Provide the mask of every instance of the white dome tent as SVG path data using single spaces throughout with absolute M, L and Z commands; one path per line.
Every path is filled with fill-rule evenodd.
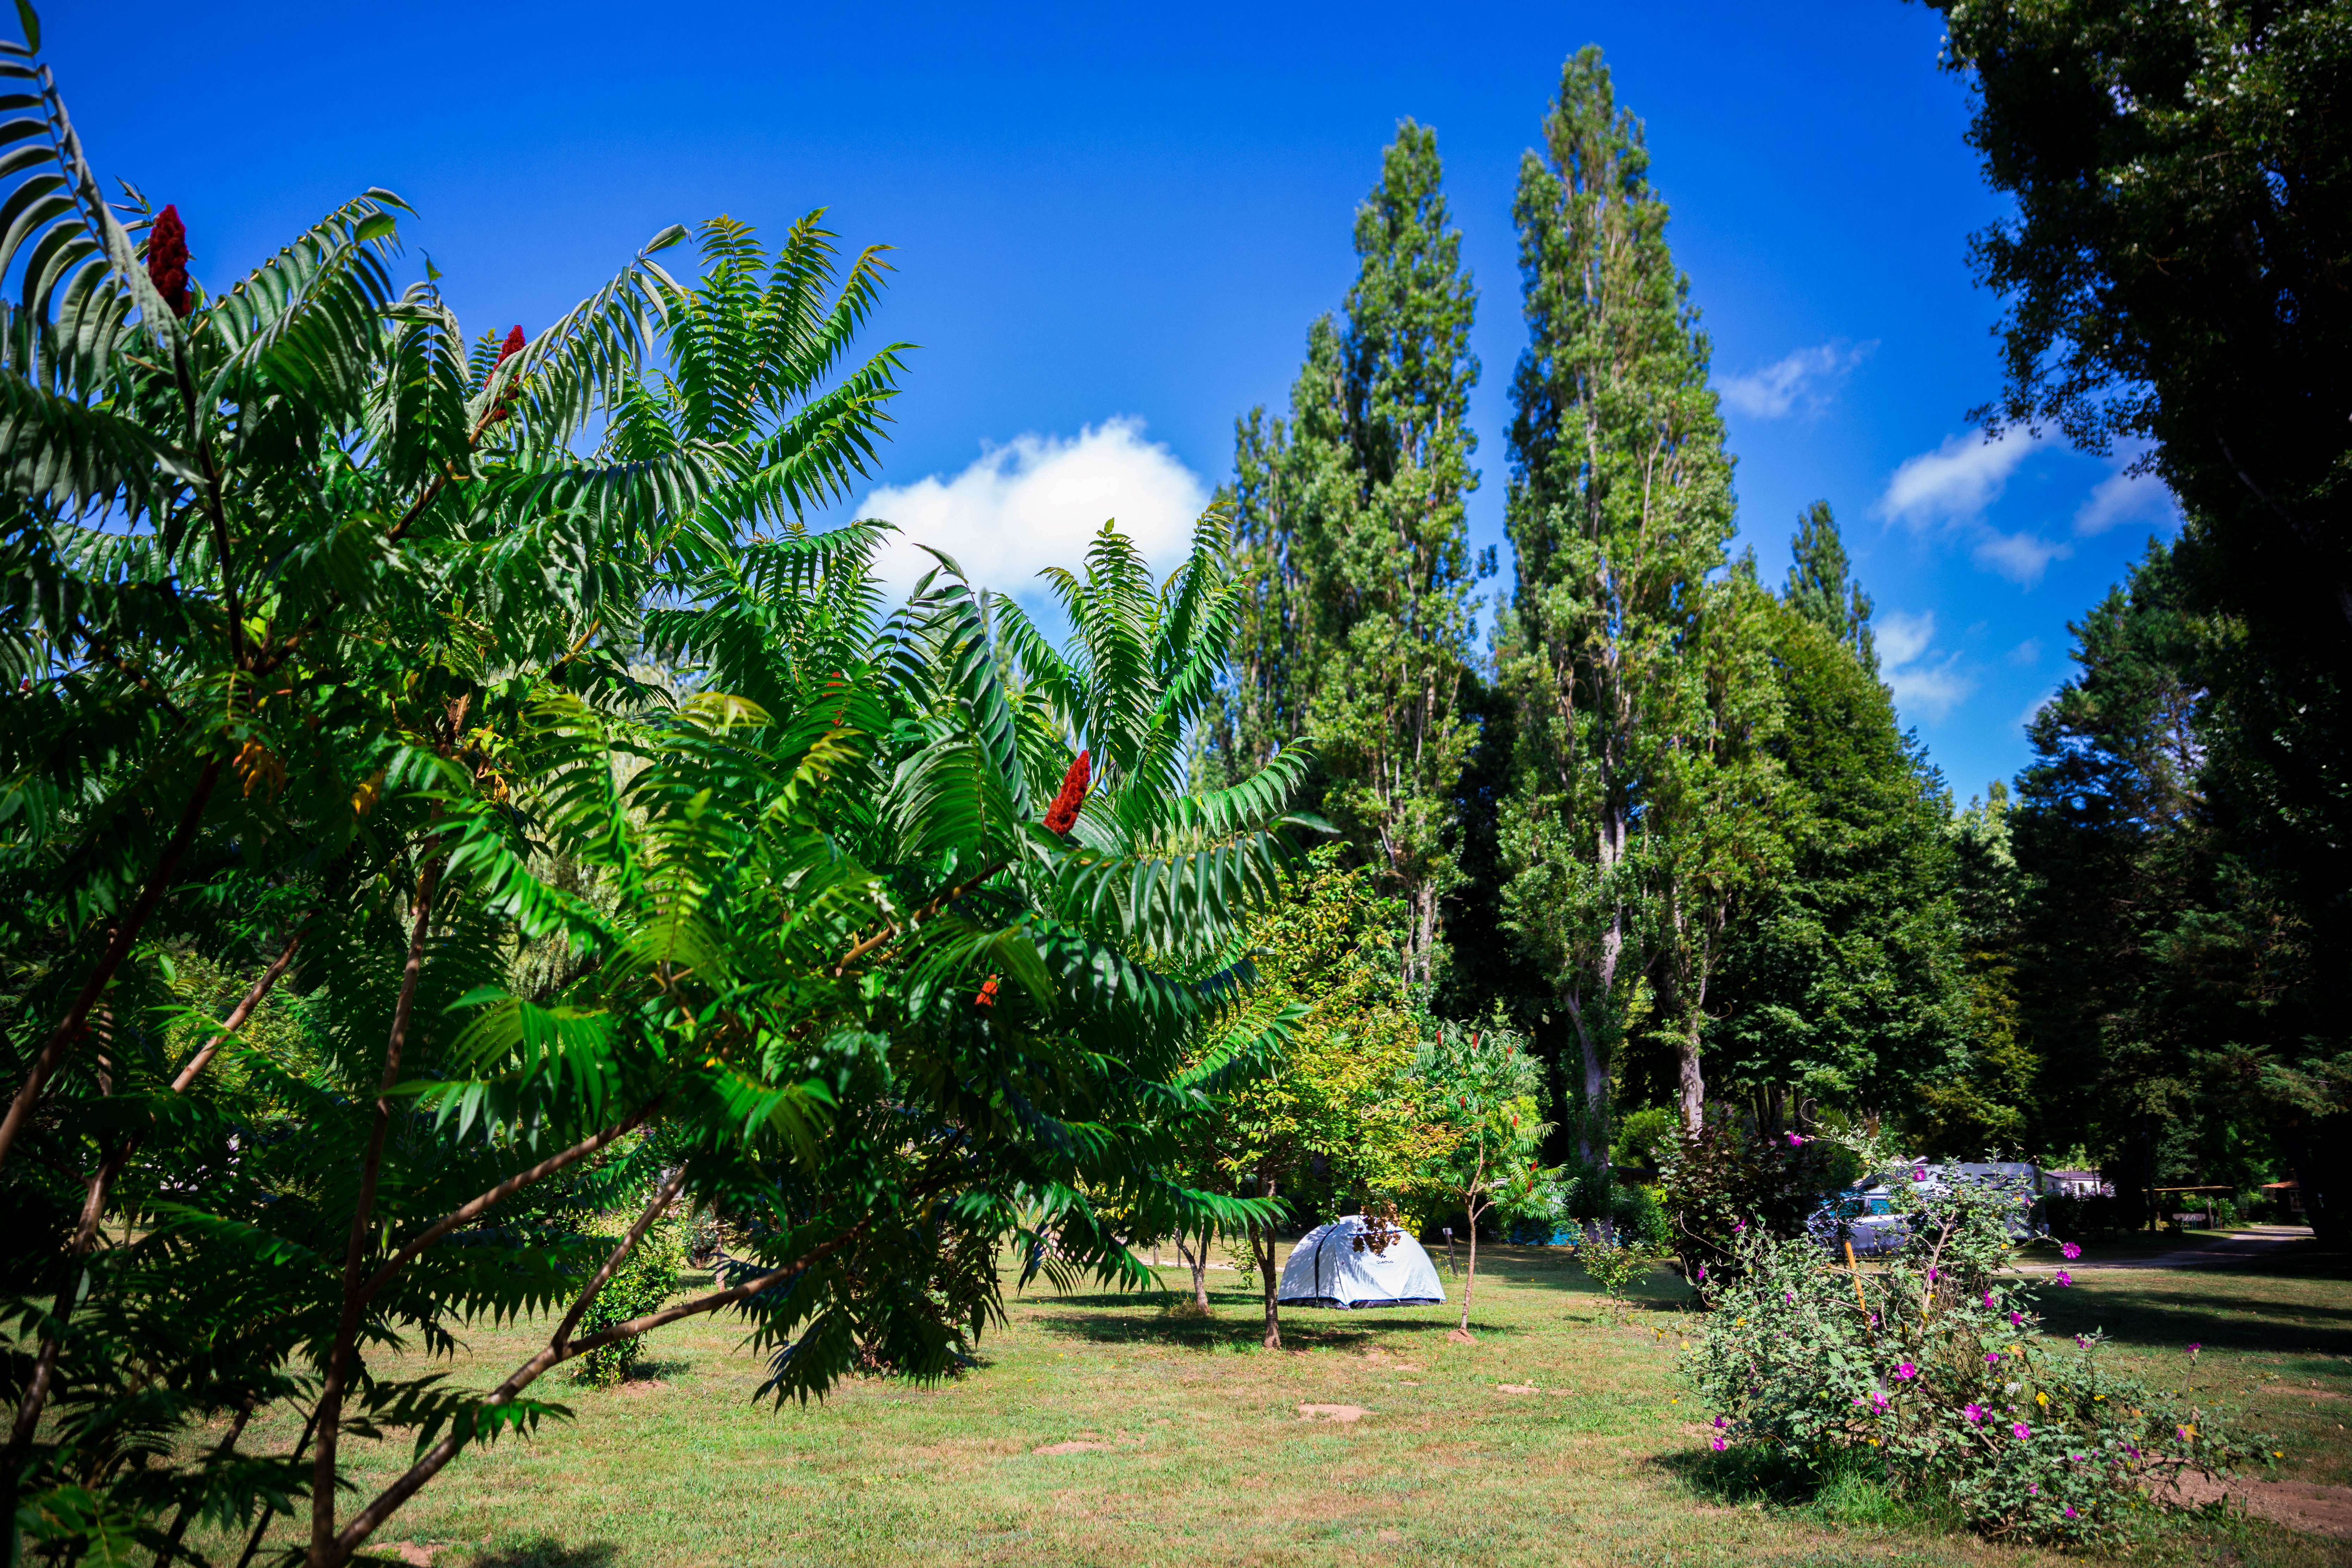
M 1291 1252 L 1283 1270 L 1277 1300 L 1281 1306 L 1321 1307 L 1341 1310 L 1441 1304 L 1446 1299 L 1433 1264 L 1419 1244 L 1402 1230 L 1368 1222 L 1361 1214 L 1340 1217 L 1308 1233 Z M 1380 1251 L 1366 1243 L 1385 1237 Z

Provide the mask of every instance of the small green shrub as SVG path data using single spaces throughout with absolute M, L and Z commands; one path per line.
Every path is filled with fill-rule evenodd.
M 1622 1319 L 1626 1290 L 1646 1276 L 1658 1261 L 1655 1256 L 1637 1246 L 1613 1246 L 1588 1239 L 1576 1248 L 1576 1259 L 1580 1268 L 1604 1292 L 1608 1311 L 1612 1318 Z
M 1620 1187 L 1612 1202 L 1611 1217 L 1624 1242 L 1654 1254 L 1664 1254 L 1671 1250 L 1673 1236 L 1669 1221 L 1653 1186 Z
M 1610 1154 L 1617 1164 L 1654 1169 L 1664 1152 L 1676 1141 L 1682 1128 L 1679 1112 L 1668 1107 L 1652 1107 L 1628 1112 L 1618 1120 Z
M 2261 1458 L 2259 1443 L 2229 1436 L 2208 1411 L 2183 1405 L 2104 1369 L 2095 1335 L 2054 1352 L 2043 1346 L 2032 1289 L 2000 1275 L 2011 1256 L 2013 1218 L 2031 1201 L 2020 1183 L 1966 1182 L 1897 1194 L 1911 1237 L 1885 1268 L 1865 1274 L 1835 1262 L 1814 1243 L 1748 1231 L 1737 1241 L 1737 1267 L 1718 1271 L 1704 1288 L 1715 1313 L 1683 1359 L 1685 1376 L 1715 1410 L 1715 1450 L 1746 1447 L 1811 1470 L 1823 1481 L 1859 1472 L 1908 1504 L 1952 1510 L 1986 1535 L 2074 1545 L 2113 1545 L 2150 1506 L 2148 1480 L 2187 1468 L 2225 1475 Z
M 662 1220 L 651 1226 L 628 1258 L 604 1285 L 574 1330 L 574 1339 L 583 1339 L 657 1310 L 677 1292 L 686 1241 L 683 1226 L 674 1220 Z M 573 1381 L 591 1387 L 608 1387 L 626 1380 L 635 1368 L 641 1340 L 635 1337 L 587 1352 L 573 1363 Z M 621 1237 L 614 1235 L 607 1245 L 616 1245 Z M 605 1251 L 597 1252 L 600 1266 Z

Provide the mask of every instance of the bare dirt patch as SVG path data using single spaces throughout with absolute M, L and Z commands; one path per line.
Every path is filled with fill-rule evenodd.
M 2352 1487 L 2327 1486 L 2291 1480 L 2267 1481 L 2241 1479 L 2224 1482 L 2198 1472 L 2179 1475 L 2160 1495 L 2193 1507 L 2230 1500 L 2241 1500 L 2248 1512 L 2293 1530 L 2352 1541 Z
M 672 1385 L 661 1379 L 648 1378 L 625 1382 L 618 1384 L 611 1391 L 617 1395 L 629 1398 L 639 1398 L 647 1397 L 667 1389 Z
M 1538 1386 L 1531 1384 L 1507 1384 L 1496 1385 L 1499 1393 L 1507 1394 L 1531 1394 L 1539 1392 Z
M 1371 1413 L 1360 1405 L 1327 1404 L 1301 1404 L 1297 1407 L 1302 1417 L 1308 1420 L 1327 1420 L 1342 1423 L 1354 1423 L 1361 1420 Z
M 1452 1342 L 1462 1344 L 1473 1344 L 1476 1342 L 1475 1336 L 1458 1327 L 1448 1331 L 1447 1338 Z
M 1109 1443 L 1076 1440 L 1071 1440 L 1038 1447 L 1032 1452 L 1036 1455 L 1053 1456 L 1096 1451 L 1113 1451 L 1116 1446 Z

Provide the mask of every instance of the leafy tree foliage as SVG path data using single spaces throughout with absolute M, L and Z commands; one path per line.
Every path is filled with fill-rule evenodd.
M 2210 706 L 2203 802 L 2232 854 L 2308 956 L 2310 1061 L 2341 1061 L 2352 991 L 2352 401 L 2341 369 L 2352 349 L 2352 309 L 2340 281 L 2352 258 L 2352 16 L 2326 0 L 2273 5 L 1938 3 L 1950 28 L 1947 61 L 1978 89 L 1970 136 L 1993 186 L 2015 198 L 2015 216 L 1975 237 L 1979 275 L 2008 300 L 2001 418 L 2055 423 L 2078 443 L 2103 451 L 2115 440 L 2152 441 L 2142 460 L 2179 497 L 2187 520 L 2167 591 L 2185 612 L 2220 619 L 2194 681 Z M 2352 1104 L 2299 1068 L 2298 1116 L 2342 1116 Z M 2174 875 L 2149 864 L 2151 917 L 2178 905 Z M 2076 916 L 2088 941 L 2125 913 L 2094 900 Z M 2342 1226 L 2315 1168 L 2305 1183 L 2324 1226 Z M 2118 827 L 2116 855 L 2136 856 L 2137 830 Z M 2151 1118 L 2172 1092 L 2150 1088 L 2143 1108 Z
M 1404 961 L 1412 983 L 1431 983 L 1440 945 L 1440 903 L 1461 881 L 1454 791 L 1475 738 L 1468 593 L 1475 580 L 1465 529 L 1464 498 L 1477 484 L 1466 405 L 1480 368 L 1467 343 L 1476 299 L 1447 209 L 1434 132 L 1406 121 L 1383 156 L 1381 180 L 1357 212 L 1354 239 L 1360 268 L 1339 319 L 1315 322 L 1286 423 L 1255 411 L 1238 423 L 1234 509 L 1252 592 L 1244 621 L 1225 745 L 1239 759 L 1257 759 L 1300 733 L 1315 734 L 1327 777 L 1324 809 L 1411 911 Z
M 1288 1016 L 1256 1005 L 1229 954 L 1281 870 L 1297 753 L 1220 792 L 1181 793 L 1185 733 L 1210 703 L 1236 595 L 1214 520 L 1165 586 L 1110 532 L 1062 588 L 1079 635 L 1060 653 L 943 568 L 887 615 L 869 565 L 883 523 L 807 536 L 797 514 L 864 468 L 896 379 L 896 351 L 852 352 L 881 283 L 873 251 L 843 264 L 814 216 L 771 253 L 740 224 L 703 226 L 701 277 L 681 285 L 646 253 L 537 337 L 466 339 L 432 280 L 396 289 L 398 198 L 357 197 L 220 295 L 188 277 L 180 215 L 106 207 L 47 72 L 12 45 L 0 62 L 33 100 L 9 161 L 7 275 L 25 280 L 0 337 L 11 424 L 0 510 L 12 565 L 0 629 L 16 677 L 0 694 L 8 983 L 0 1059 L 20 1083 L 0 1138 L 11 1434 L 1 1475 L 12 1542 L 59 1559 L 184 1558 L 192 1522 L 236 1531 L 307 1512 L 299 1554 L 316 1568 L 342 1562 L 465 1449 L 564 1413 L 531 1392 L 543 1374 L 690 1315 L 734 1311 L 772 1361 L 764 1393 L 805 1399 L 859 1364 L 942 1375 L 995 1313 L 997 1247 L 1018 1238 L 1053 1272 L 1139 1273 L 1107 1216 L 1137 1214 L 1158 1228 L 1261 1221 L 1268 1211 L 1171 1178 L 1177 1130 L 1209 1101 L 1188 1060 L 1244 1062 L 1277 1043 Z M 602 1294 L 678 1204 L 723 1213 L 740 1244 L 714 1290 L 591 1327 Z M 430 1364 L 467 1324 L 536 1314 L 549 1340 L 488 1392 L 450 1388 Z M 347 1447 L 398 1426 L 418 1434 L 410 1466 L 380 1492 L 352 1494 Z M 290 1451 L 244 1451 L 253 1415 L 284 1403 L 307 1417 Z M 629 1201 L 617 1239 L 585 1223 Z
M 1830 505 L 1826 500 L 1815 500 L 1800 518 L 1799 527 L 1791 541 L 1791 562 L 1780 596 L 1786 605 L 1836 641 L 1848 646 L 1873 677 L 1879 673 L 1874 634 L 1869 623 L 1874 607 L 1872 598 L 1850 577 L 1848 558 Z
M 1707 681 L 1709 574 L 1723 563 L 1732 524 L 1730 471 L 1716 396 L 1706 384 L 1708 347 L 1664 239 L 1665 205 L 1648 182 L 1648 155 L 1638 121 L 1619 107 L 1597 48 L 1570 59 L 1544 129 L 1544 149 L 1523 159 L 1516 207 L 1530 343 L 1515 374 L 1507 527 L 1518 558 L 1516 593 L 1498 652 L 1517 707 L 1518 778 L 1501 831 L 1510 873 L 1505 915 L 1546 977 L 1580 1058 L 1579 1154 L 1587 1164 L 1606 1161 L 1611 1059 L 1636 1013 L 1660 905 L 1653 901 L 1654 853 L 1669 853 L 1664 835 L 1641 843 L 1646 790 L 1679 768 L 1677 754 L 1702 730 L 1743 750 L 1753 742 L 1752 690 Z M 1696 1047 L 1702 989 L 1685 942 L 1677 952 L 1669 1026 L 1686 1115 L 1701 1091 Z M 1706 894 L 1663 910 L 1663 923 L 1679 938 L 1712 917 Z M 1720 784 L 1739 795 L 1754 784 L 1707 773 L 1672 784 L 1696 808 Z M 1670 876 L 1717 877 L 1703 849 L 1669 852 Z M 1712 647 L 1727 674 L 1753 651 L 1735 636 Z M 1710 742 L 1697 747 L 1710 763 L 1738 764 Z
M 1343 867 L 1333 847 L 1318 850 L 1251 929 L 1250 945 L 1266 1001 L 1291 1008 L 1293 1021 L 1256 1073 L 1239 1079 L 1204 1130 L 1227 1184 L 1243 1194 L 1285 1202 L 1289 1215 L 1391 1209 L 1417 1192 L 1423 1165 L 1450 1141 L 1443 1123 L 1433 1122 L 1428 1092 L 1412 1073 L 1425 1020 L 1412 1008 L 1393 962 L 1403 937 L 1395 903 L 1374 895 L 1366 868 Z M 1271 1222 L 1254 1225 L 1243 1235 L 1264 1292 L 1266 1345 L 1279 1346 L 1277 1237 Z
M 1542 1211 L 1545 1184 L 1538 1162 L 1542 1141 L 1550 1127 L 1539 1120 L 1542 1074 L 1520 1036 L 1500 1027 L 1471 1028 L 1447 1023 L 1415 1053 L 1414 1073 L 1425 1094 L 1433 1125 L 1444 1134 L 1420 1173 L 1420 1184 L 1465 1216 L 1469 1253 L 1457 1332 L 1467 1333 L 1475 1279 L 1478 1231 L 1482 1220 Z
M 1722 1078 L 1758 1095 L 1761 1124 L 1774 1130 L 1810 1124 L 1810 1106 L 1906 1112 L 1921 1089 L 1952 1074 L 1968 1038 L 1960 956 L 1954 942 L 1954 856 L 1942 784 L 1916 742 L 1899 730 L 1891 696 L 1869 662 L 1868 597 L 1847 578 L 1844 553 L 1828 508 L 1817 504 L 1801 521 L 1784 595 L 1760 609 L 1784 720 L 1769 744 L 1783 772 L 1790 860 L 1732 936 L 1717 995 L 1722 1014 L 1707 1036 Z
M 2229 738 L 2240 721 L 2204 678 L 2212 650 L 2233 642 L 2232 628 L 2192 613 L 2173 554 L 2155 545 L 2126 582 L 2074 627 L 2078 673 L 2040 713 L 2031 731 L 2037 760 L 2021 776 L 2012 822 L 2017 862 L 2024 879 L 2017 984 L 2024 1019 L 2043 1062 L 2036 1130 L 2044 1147 L 2086 1146 L 2131 1194 L 2202 1175 L 2249 1185 L 2275 1161 L 2295 1170 L 2320 1224 L 2333 1226 L 2330 1125 L 2345 1110 L 2346 1061 L 2332 1050 L 2310 934 L 2291 895 L 2292 879 L 2247 853 L 2227 798 L 2235 752 Z

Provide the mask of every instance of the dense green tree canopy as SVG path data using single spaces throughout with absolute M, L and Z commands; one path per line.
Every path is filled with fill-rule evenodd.
M 1664 238 L 1667 208 L 1652 185 L 1640 123 L 1619 105 L 1597 48 L 1570 58 L 1544 125 L 1544 150 L 1524 155 L 1516 205 L 1529 343 L 1515 374 L 1507 527 L 1518 559 L 1516 590 L 1501 643 L 1502 673 L 1517 696 L 1519 765 L 1502 834 L 1511 874 L 1506 913 L 1545 979 L 1580 1066 L 1580 1142 L 1586 1161 L 1606 1158 L 1609 1061 L 1634 1008 L 1655 921 L 1639 843 L 1646 792 L 1664 779 L 1682 741 L 1713 711 L 1702 670 L 1706 575 L 1722 564 L 1733 526 L 1730 474 L 1716 395 L 1707 384 L 1708 346 Z
M 880 284 L 873 252 L 843 264 L 814 217 L 771 253 L 740 224 L 703 225 L 700 276 L 680 283 L 646 253 L 558 323 L 467 342 L 432 279 L 395 289 L 397 198 L 358 197 L 217 298 L 185 282 L 184 226 L 172 207 L 125 228 L 104 205 L 48 79 L 13 47 L 2 60 L 46 117 L 5 168 L 26 292 L 0 335 L 0 386 L 11 413 L 0 528 L 14 563 L 0 630 L 17 678 L 0 690 L 0 882 L 7 964 L 0 1047 L 16 1095 L 0 1142 L 0 1314 L 16 1348 L 0 1369 L 13 1416 L 0 1481 L 12 1548 L 108 1563 L 184 1552 L 193 1521 L 236 1532 L 305 1512 L 303 1560 L 332 1568 L 467 1448 L 563 1413 L 532 1390 L 545 1373 L 679 1317 L 734 1311 L 772 1362 L 766 1393 L 806 1398 L 858 1365 L 942 1375 L 996 1311 L 999 1249 L 1017 1240 L 1051 1272 L 1139 1273 L 1119 1234 L 1250 1223 L 1267 1211 L 1175 1175 L 1178 1136 L 1217 1087 L 1277 1046 L 1291 1014 L 1255 1001 L 1235 943 L 1278 879 L 1304 758 L 1292 752 L 1224 790 L 1187 792 L 1181 763 L 1215 689 L 1239 592 L 1216 519 L 1164 584 L 1108 529 L 1059 586 L 1076 634 L 1061 651 L 943 564 L 893 612 L 871 571 L 882 522 L 808 536 L 799 512 L 864 468 L 897 375 L 896 351 L 852 352 Z M 710 1292 L 599 1328 L 591 1310 L 649 1230 L 680 1205 L 722 1218 L 732 1247 Z M 468 1324 L 530 1315 L 552 1331 L 489 1392 L 447 1386 L 431 1363 Z M 355 1491 L 349 1447 L 391 1426 L 415 1430 L 415 1451 L 389 1486 Z M 286 1401 L 303 1419 L 290 1452 L 241 1450 L 253 1414 Z
M 1244 618 L 1226 742 L 1237 758 L 1263 757 L 1273 744 L 1307 731 L 1317 736 L 1326 780 L 1324 810 L 1412 911 L 1404 962 L 1416 984 L 1432 981 L 1440 946 L 1441 903 L 1460 880 L 1454 790 L 1472 744 L 1469 591 L 1475 580 L 1465 536 L 1465 497 L 1477 484 L 1466 405 L 1480 368 L 1467 343 L 1476 300 L 1443 192 L 1435 132 L 1407 121 L 1383 156 L 1381 180 L 1358 211 L 1353 239 L 1360 268 L 1340 315 L 1314 322 L 1286 422 L 1254 412 L 1239 424 L 1234 500 L 1237 531 L 1255 588 Z

